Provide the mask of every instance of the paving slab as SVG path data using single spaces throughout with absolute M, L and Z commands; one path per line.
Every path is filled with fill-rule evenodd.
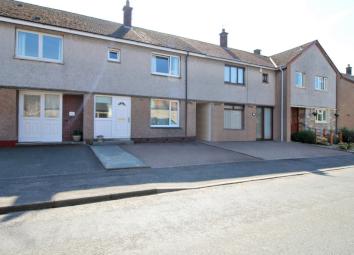
M 259 159 L 245 154 L 224 149 L 197 142 L 177 142 L 173 143 L 145 143 L 137 144 L 121 145 L 122 148 L 144 161 L 145 163 L 153 168 L 165 168 L 170 167 L 191 166 L 215 164 L 249 161 L 255 161 Z
M 111 170 L 118 169 L 139 168 L 143 168 L 150 167 L 138 158 L 123 149 L 117 145 L 96 145 L 90 146 L 92 150 L 95 154 L 106 170 Z
M 315 145 L 291 142 L 287 143 L 276 142 L 272 141 L 257 141 L 255 142 L 207 142 L 207 144 L 220 148 L 226 149 L 231 151 L 244 153 L 254 157 L 266 160 L 296 159 L 303 158 L 310 158 L 327 157 L 351 155 L 354 156 L 354 155 L 349 153 L 319 146 Z

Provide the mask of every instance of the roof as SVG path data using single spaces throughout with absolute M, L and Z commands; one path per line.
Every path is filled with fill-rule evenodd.
M 0 0 L 0 16 L 32 22 L 47 25 L 100 35 L 137 42 L 173 49 L 191 52 L 217 58 L 221 58 L 226 60 L 235 61 L 272 68 L 275 66 L 268 57 L 240 50 L 229 48 L 223 48 L 217 45 L 177 36 L 136 27 L 128 28 L 121 24 L 105 20 L 95 18 L 73 13 L 12 0 Z
M 278 67 L 282 67 L 286 66 L 297 58 L 304 52 L 308 49 L 313 45 L 316 45 L 328 62 L 336 73 L 337 75 L 341 75 L 338 69 L 335 65 L 322 46 L 319 42 L 318 40 L 315 40 L 286 51 L 276 54 L 270 57 Z
M 289 63 L 294 59 L 300 55 L 308 48 L 315 43 L 317 42 L 315 41 L 311 41 L 311 42 L 304 44 L 286 51 L 271 56 L 272 60 L 274 61 L 277 66 L 285 66 Z
M 343 78 L 349 81 L 354 82 L 354 76 L 344 73 L 341 74 Z

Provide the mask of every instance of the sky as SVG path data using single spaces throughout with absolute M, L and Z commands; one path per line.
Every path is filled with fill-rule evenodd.
M 229 47 L 252 52 L 257 48 L 262 49 L 262 55 L 272 55 L 317 39 L 341 72 L 345 72 L 345 67 L 349 64 L 354 65 L 354 0 L 348 0 L 231 0 L 180 0 L 176 1 L 168 0 L 130 0 L 133 11 L 133 26 L 135 26 L 190 38 L 216 44 L 219 44 L 219 34 L 224 27 L 229 34 Z M 102 0 L 98 1 L 80 0 L 22 0 L 26 2 L 86 15 L 116 22 L 122 23 L 123 19 L 122 8 L 127 0 Z

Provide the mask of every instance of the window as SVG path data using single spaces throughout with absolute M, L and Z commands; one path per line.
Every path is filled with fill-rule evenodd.
M 315 89 L 318 90 L 323 91 L 327 90 L 327 79 L 326 77 L 316 76 L 315 79 Z
M 179 125 L 179 101 L 173 100 L 152 99 L 151 102 L 151 126 L 154 127 L 178 127 Z
M 40 107 L 41 103 L 40 102 L 41 100 L 39 95 L 24 95 L 24 117 L 32 117 L 39 118 L 40 116 Z
M 62 53 L 63 45 L 63 41 L 62 37 L 40 33 L 17 30 L 17 45 L 16 56 L 18 57 L 37 60 L 41 60 L 53 62 L 62 62 L 63 55 Z
M 316 109 L 316 122 L 319 123 L 326 123 L 327 121 L 327 111 L 324 109 Z
M 245 68 L 225 65 L 224 70 L 224 82 L 227 83 L 243 85 L 245 84 L 244 78 L 245 74 Z
M 152 73 L 162 75 L 179 77 L 180 75 L 180 57 L 176 56 L 157 55 L 153 55 L 152 58 Z
M 243 129 L 244 110 L 244 106 L 236 105 L 231 105 L 225 104 L 224 107 L 224 128 L 227 129 L 236 129 L 240 130 Z
M 303 77 L 303 73 L 301 72 L 296 72 L 295 75 L 295 86 L 299 88 L 304 88 Z
M 262 79 L 263 83 L 268 83 L 269 82 L 268 78 L 268 74 L 267 73 L 263 73 L 262 75 Z
M 109 49 L 108 52 L 108 61 L 116 62 L 120 62 L 120 50 L 113 49 Z
M 111 118 L 112 116 L 112 97 L 102 96 L 96 96 L 95 107 L 95 117 L 98 118 Z
M 57 118 L 59 117 L 60 105 L 60 100 L 59 95 L 52 95 L 46 94 L 45 97 L 45 117 L 48 118 Z

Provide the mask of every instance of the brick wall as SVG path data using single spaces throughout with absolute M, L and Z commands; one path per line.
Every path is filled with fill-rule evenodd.
M 0 88 L 0 145 L 14 145 L 17 140 L 17 129 L 18 131 L 17 124 L 17 91 L 14 89 L 6 89 Z

